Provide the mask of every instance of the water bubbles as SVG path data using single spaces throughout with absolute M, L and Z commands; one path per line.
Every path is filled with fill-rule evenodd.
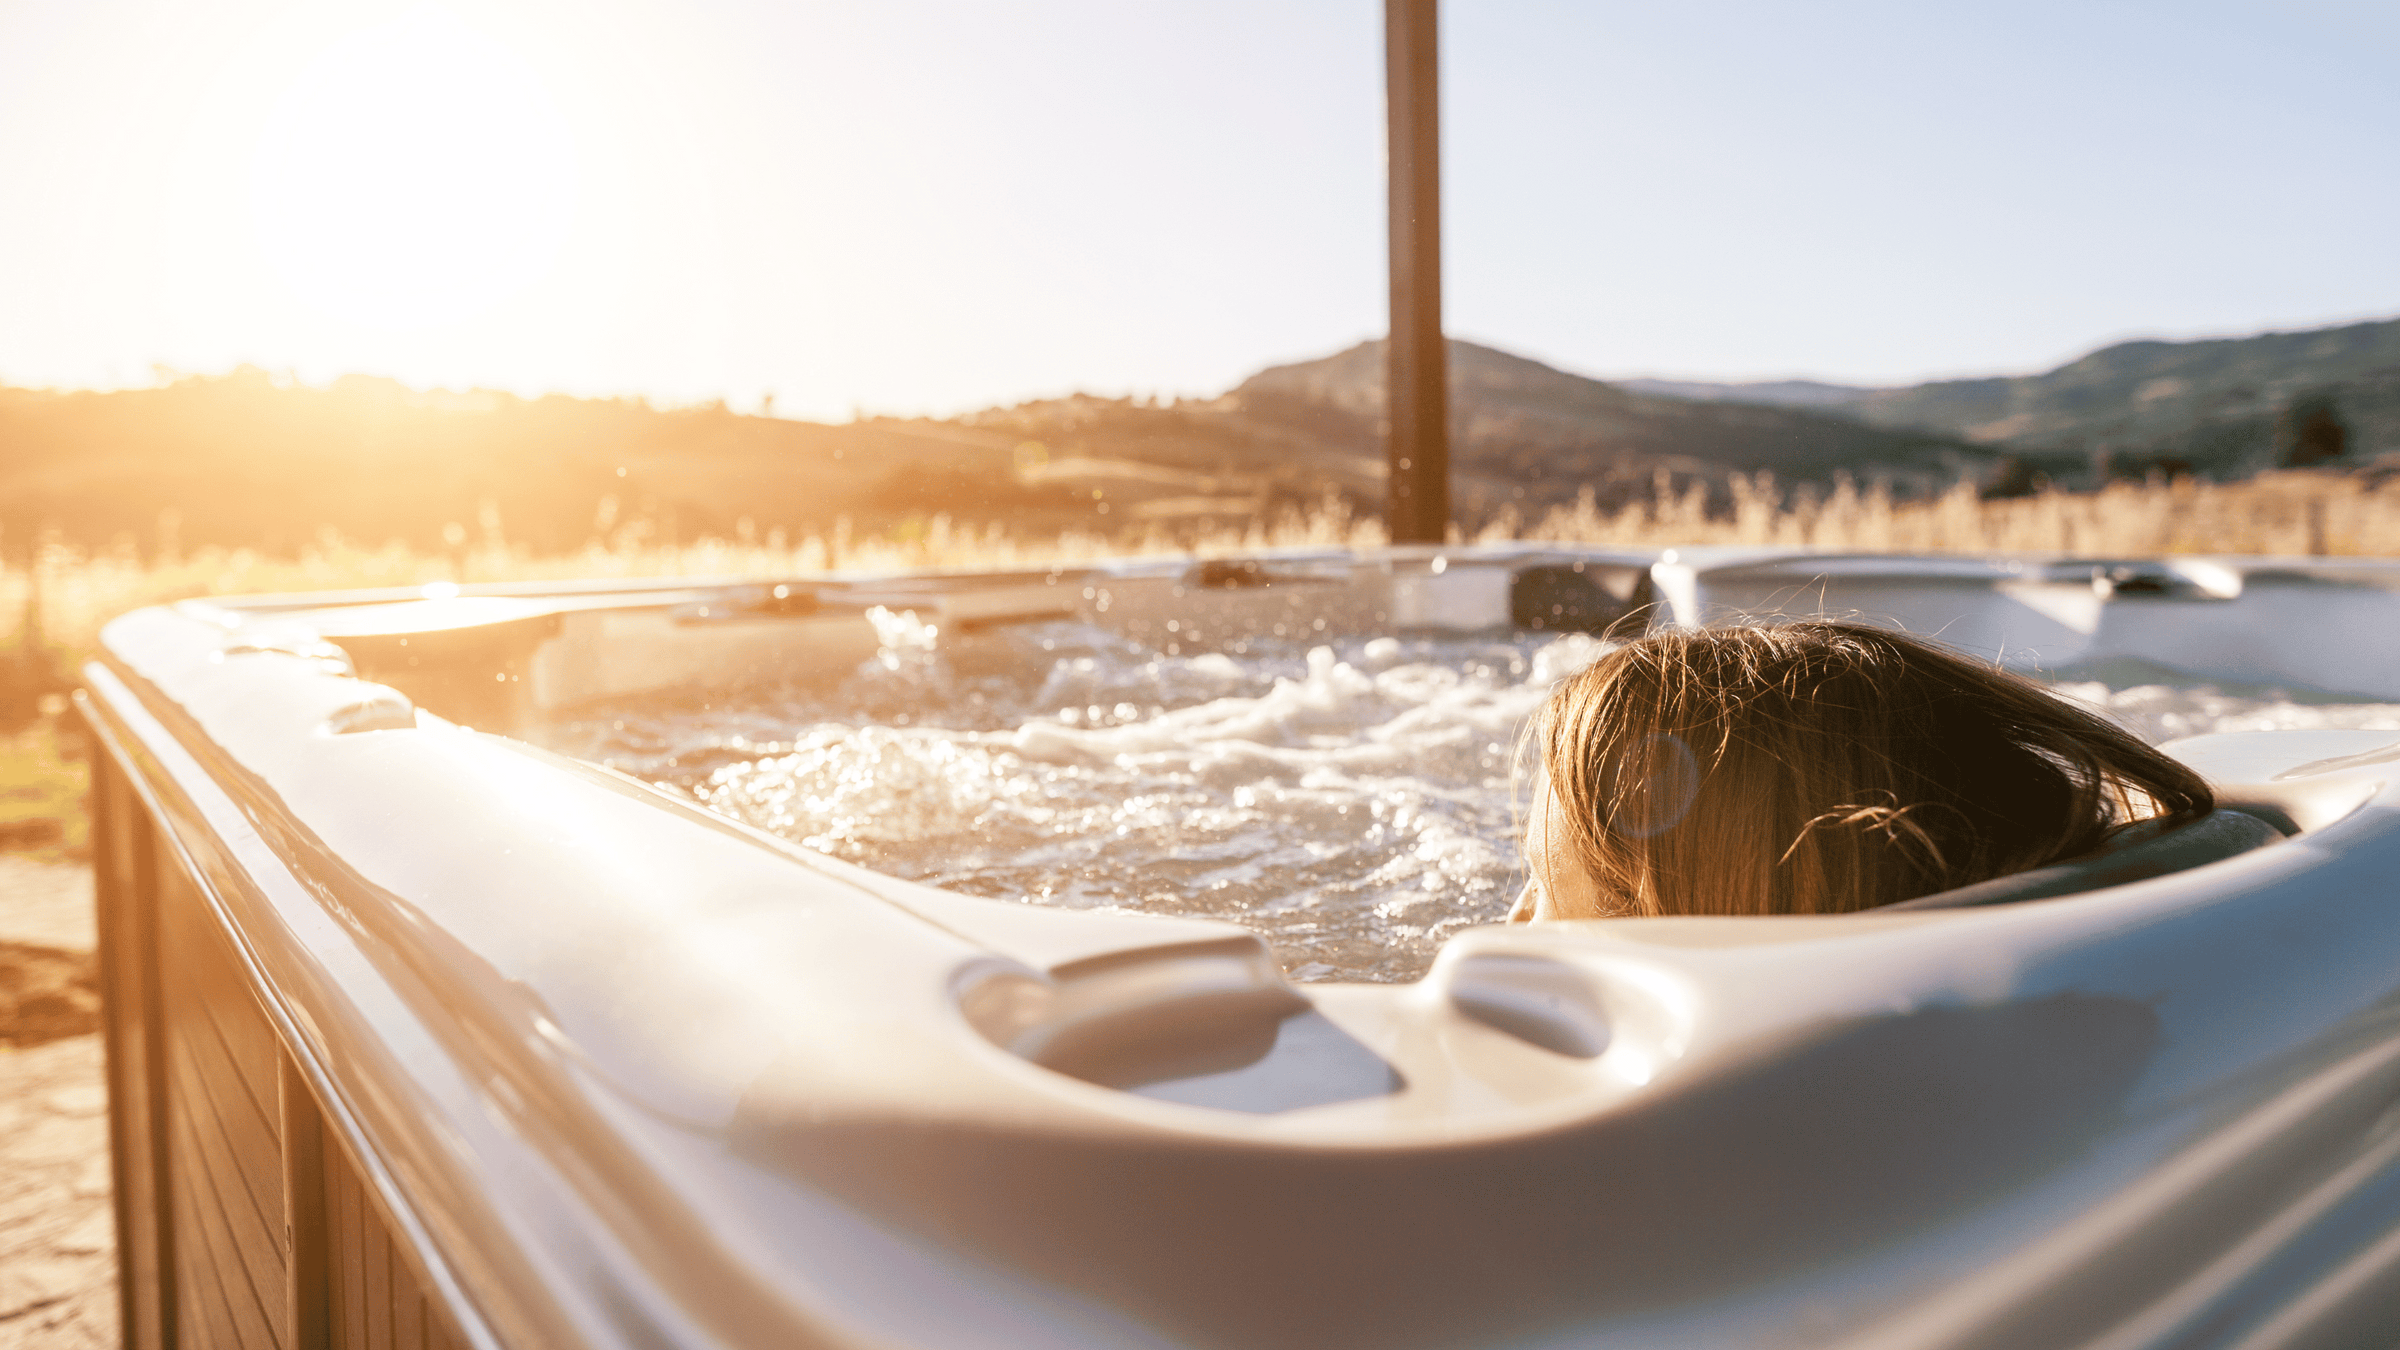
M 1545 687 L 1583 670 L 1616 645 L 1584 634 L 1571 634 L 1543 646 L 1532 655 L 1528 682 Z
M 1584 635 L 1491 640 L 1241 638 L 1227 651 L 1169 655 L 1092 626 L 1059 622 L 972 638 L 1004 646 L 994 674 L 963 676 L 945 663 L 935 627 L 884 609 L 876 656 L 837 691 L 767 693 L 718 709 L 614 710 L 583 726 L 592 743 L 572 750 L 681 790 L 719 812 L 875 869 L 974 894 L 1066 907 L 1136 910 L 1238 921 L 1267 938 L 1296 978 L 1412 980 L 1452 933 L 1503 918 L 1522 883 L 1509 776 L 1522 728 L 1554 684 L 1596 661 L 1611 645 Z M 2115 680 L 2060 684 L 2155 741 L 2213 730 L 2293 726 L 2400 727 L 2400 706 L 2301 702 L 2275 692 Z
M 1206 653 L 1193 657 L 1185 663 L 1185 668 L 1194 675 L 1227 683 L 1235 682 L 1244 678 L 1245 673 L 1241 665 L 1229 656 L 1221 653 Z
M 878 635 L 878 650 L 874 659 L 885 671 L 931 673 L 939 660 L 937 652 L 939 629 L 937 625 L 920 621 L 914 610 L 895 612 L 881 605 L 868 608 L 865 617 Z
M 2153 744 L 2213 732 L 2302 729 L 2400 730 L 2400 705 L 2336 700 L 2271 689 L 2149 683 L 2113 687 L 2109 681 L 2063 681 L 2053 686 L 2057 693 L 2100 709 Z
M 1467 924 L 1498 921 L 1519 887 L 1505 745 L 1548 689 L 1519 673 L 1546 670 L 1539 653 L 1561 641 L 1244 640 L 1248 653 L 1163 654 L 1094 628 L 1061 623 L 1002 635 L 1017 650 L 1014 671 L 980 684 L 961 680 L 940 658 L 940 635 L 911 615 L 880 611 L 877 656 L 832 695 L 708 714 L 613 718 L 606 749 L 634 772 L 677 782 L 713 810 L 879 870 L 970 893 L 1063 906 L 1131 909 L 1242 921 L 1269 939 L 1291 968 L 1330 978 L 1397 980 L 1418 976 L 1443 938 Z

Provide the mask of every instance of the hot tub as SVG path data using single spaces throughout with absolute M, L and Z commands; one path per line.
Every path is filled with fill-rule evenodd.
M 2173 743 L 2283 842 L 2176 874 L 2020 905 L 1814 918 L 1633 920 L 1433 933 L 1424 970 L 1327 979 L 1251 926 L 961 894 L 853 864 L 586 757 L 559 730 L 630 699 L 713 713 L 763 686 L 837 682 L 937 629 L 957 662 L 1042 625 L 1072 624 L 1175 657 L 1383 639 L 1515 642 L 1754 611 L 1862 613 L 2027 667 L 2117 687 L 2153 671 L 2340 708 L 2400 698 L 2400 566 L 2320 560 L 1938 559 L 1519 547 L 1125 563 L 1014 574 L 347 593 L 146 609 L 113 623 L 80 700 L 102 746 L 94 796 L 128 1344 L 632 1346 L 2336 1346 L 2400 1337 L 2400 725 L 2365 715 Z

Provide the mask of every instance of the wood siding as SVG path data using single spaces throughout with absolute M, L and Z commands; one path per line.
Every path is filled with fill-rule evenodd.
M 123 1341 L 128 1350 L 464 1350 L 453 1317 L 425 1294 L 426 1282 L 350 1153 L 355 1143 L 336 1137 L 308 1076 L 280 1037 L 230 935 L 115 758 L 97 755 L 93 789 L 98 917 L 120 1262 Z
M 181 870 L 161 868 L 159 913 L 160 991 L 166 1026 L 168 1186 L 175 1227 L 174 1261 L 179 1350 L 288 1350 L 285 1207 L 279 1097 L 280 1047 L 213 912 Z
M 103 1002 L 118 1245 L 121 1334 L 125 1350 L 167 1350 L 175 1344 L 174 1308 L 166 1273 L 173 1265 L 171 1213 L 164 1190 L 165 1152 L 161 1125 L 165 1094 L 157 982 L 155 907 L 158 848 L 155 828 L 119 765 L 109 755 L 94 756 L 92 788 L 99 972 Z
M 333 1344 L 343 1350 L 457 1350 L 462 1345 L 439 1310 L 427 1299 L 413 1270 L 396 1248 L 382 1215 L 339 1149 L 327 1149 L 326 1212 L 330 1241 L 330 1319 Z

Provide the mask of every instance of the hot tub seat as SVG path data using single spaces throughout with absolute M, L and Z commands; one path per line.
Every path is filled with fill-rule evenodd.
M 1891 905 L 1876 912 L 1954 909 L 2006 904 L 2067 896 L 2181 872 L 2283 841 L 2284 833 L 2258 816 L 2237 810 L 2219 809 L 2194 822 L 2092 854 Z

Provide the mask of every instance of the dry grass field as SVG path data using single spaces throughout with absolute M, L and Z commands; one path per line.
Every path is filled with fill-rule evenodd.
M 1767 546 L 1840 552 L 1947 553 L 2020 553 L 2115 556 L 2185 553 L 2272 555 L 2400 555 L 2400 487 L 2356 475 L 2284 471 L 2228 486 L 2180 479 L 2115 483 L 2095 493 L 2044 492 L 2026 497 L 1984 500 L 1965 483 L 1936 498 L 1896 502 L 1886 490 L 1843 482 L 1831 494 L 1782 493 L 1770 479 L 1733 479 L 1731 511 L 1712 511 L 1703 492 L 1661 490 L 1613 515 L 1595 510 L 1590 498 L 1526 524 L 1502 518 L 1482 539 L 1520 538 L 1614 544 L 1714 544 Z
M 0 570 L 0 655 L 21 651 L 29 597 L 38 585 L 39 638 L 67 670 L 94 649 L 99 628 L 111 617 L 143 605 L 194 596 L 420 585 L 427 582 L 678 576 L 797 576 L 913 568 L 998 569 L 1117 555 L 1215 554 L 1277 546 L 1375 546 L 1384 542 L 1380 521 L 1356 518 L 1332 501 L 1237 530 L 1179 534 L 1152 524 L 1113 534 L 1071 532 L 1036 539 L 959 525 L 943 514 L 887 534 L 853 539 L 847 529 L 801 538 L 706 538 L 672 547 L 630 527 L 573 552 L 540 555 L 491 531 L 453 552 L 425 552 L 400 544 L 367 547 L 326 531 L 294 556 L 212 548 L 144 563 L 130 552 L 89 555 L 55 543 L 39 550 L 35 567 Z M 1883 488 L 1843 483 L 1830 493 L 1786 492 L 1765 477 L 1733 480 L 1730 511 L 1700 484 L 1668 485 L 1612 513 L 1595 507 L 1593 495 L 1530 520 L 1504 514 L 1475 535 L 1475 542 L 1546 541 L 1615 545 L 1753 545 L 1846 552 L 1951 553 L 2011 552 L 2122 556 L 2168 553 L 2400 556 L 2400 483 L 2341 473 L 2284 472 L 2225 486 L 2186 480 L 2117 483 L 2096 493 L 2052 493 L 1985 501 L 1965 484 L 1933 499 L 1897 500 Z

